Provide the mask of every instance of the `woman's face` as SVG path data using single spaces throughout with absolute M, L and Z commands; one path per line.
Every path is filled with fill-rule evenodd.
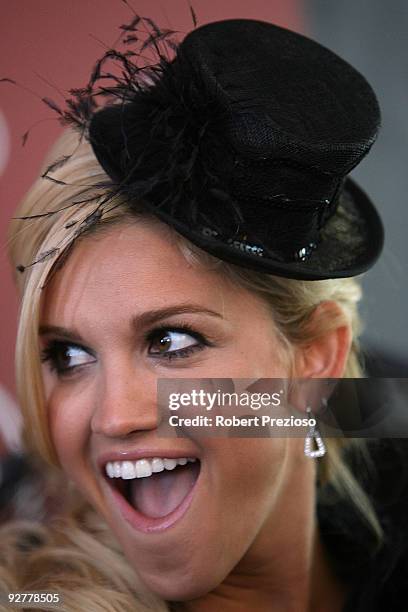
M 47 405 L 52 438 L 64 471 L 107 521 L 135 570 L 150 589 L 165 599 L 190 599 L 213 590 L 234 569 L 244 572 L 259 559 L 275 535 L 277 507 L 285 493 L 295 440 L 281 439 L 210 437 L 160 438 L 157 429 L 156 384 L 157 378 L 247 378 L 286 377 L 289 373 L 268 308 L 259 298 L 215 273 L 189 264 L 162 225 L 144 221 L 113 227 L 79 243 L 63 268 L 54 277 L 46 291 L 41 320 L 41 339 Z M 136 461 L 137 478 L 109 478 L 107 469 L 129 477 Z M 182 459 L 173 471 L 171 459 Z M 183 458 L 196 459 L 183 466 Z M 162 470 L 147 476 L 150 470 Z

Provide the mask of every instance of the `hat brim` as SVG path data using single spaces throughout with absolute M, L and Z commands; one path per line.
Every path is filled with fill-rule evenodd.
M 318 280 L 349 277 L 361 274 L 372 266 L 382 251 L 384 240 L 384 228 L 378 212 L 367 195 L 351 178 L 347 178 L 344 184 L 336 212 L 329 220 L 321 232 L 321 239 L 317 247 L 305 261 L 282 262 L 275 259 L 265 252 L 262 256 L 246 252 L 232 245 L 215 238 L 204 235 L 200 228 L 188 226 L 164 211 L 153 206 L 146 202 L 146 207 L 160 219 L 172 227 L 180 234 L 194 244 L 208 253 L 226 262 L 246 268 L 287 278 L 302 280 Z

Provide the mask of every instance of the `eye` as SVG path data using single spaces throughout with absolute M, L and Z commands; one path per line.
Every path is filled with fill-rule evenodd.
M 95 362 L 95 358 L 86 350 L 81 346 L 60 341 L 53 340 L 42 352 L 41 357 L 41 362 L 50 362 L 50 369 L 55 371 L 59 374 L 67 373 L 75 368 L 86 364 Z
M 180 357 L 185 357 L 209 344 L 201 334 L 189 329 L 161 329 L 153 331 L 149 336 L 149 355 L 156 357 L 164 356 L 169 358 Z

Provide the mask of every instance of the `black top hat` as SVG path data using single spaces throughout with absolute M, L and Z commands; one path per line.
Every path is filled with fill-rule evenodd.
M 310 280 L 353 276 L 370 268 L 382 250 L 383 228 L 377 212 L 367 196 L 347 175 L 369 151 L 376 138 L 380 123 L 380 110 L 374 93 L 362 75 L 332 52 L 306 37 L 268 23 L 249 20 L 227 20 L 206 25 L 191 32 L 177 49 L 174 60 L 166 60 L 160 53 L 160 63 L 141 79 L 135 69 L 128 69 L 127 88 L 119 87 L 122 103 L 107 106 L 93 114 L 89 124 L 89 138 L 99 162 L 114 182 L 116 189 L 132 198 L 142 198 L 147 208 L 199 247 L 223 260 L 249 268 L 286 277 Z M 157 41 L 161 35 L 156 27 Z

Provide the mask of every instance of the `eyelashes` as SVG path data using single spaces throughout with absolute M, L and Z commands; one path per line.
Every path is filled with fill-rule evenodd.
M 48 362 L 51 371 L 56 371 L 58 375 L 62 375 L 73 370 L 89 363 L 95 362 L 96 360 L 89 350 L 80 345 L 60 340 L 51 340 L 41 353 L 41 362 L 44 363 Z M 70 360 L 73 360 L 75 363 L 71 365 Z
M 164 357 L 170 360 L 179 357 L 185 357 L 205 347 L 210 345 L 209 341 L 188 325 L 174 327 L 164 327 L 157 328 L 148 334 L 147 339 L 147 343 L 149 347 L 149 355 L 155 358 L 159 358 Z M 195 341 L 196 342 L 189 342 L 189 338 Z
M 172 360 L 186 358 L 213 344 L 188 324 L 184 324 L 176 327 L 164 326 L 150 331 L 145 338 L 148 357 L 158 360 Z M 64 340 L 51 339 L 41 353 L 41 363 L 48 363 L 51 371 L 55 371 L 58 376 L 67 376 L 97 361 L 93 352 L 87 347 Z

